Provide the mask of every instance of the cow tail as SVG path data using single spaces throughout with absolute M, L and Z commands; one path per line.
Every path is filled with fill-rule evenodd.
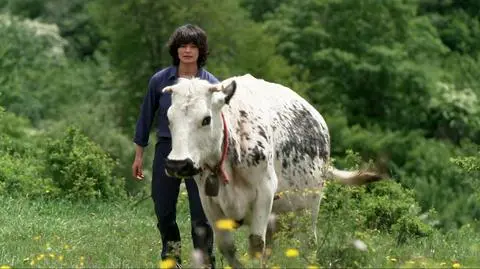
M 332 179 L 346 185 L 352 185 L 357 186 L 374 182 L 384 179 L 381 175 L 373 172 L 363 171 L 355 170 L 357 171 L 348 171 L 336 169 L 335 167 L 330 167 L 328 173 L 328 179 Z

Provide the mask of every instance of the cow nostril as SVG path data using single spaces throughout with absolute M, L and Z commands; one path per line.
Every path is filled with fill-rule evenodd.
M 184 170 L 189 164 L 189 163 L 187 159 L 183 160 L 175 160 L 167 159 L 166 161 L 165 168 L 173 172 L 176 172 Z M 192 163 L 193 165 L 193 162 Z
M 199 172 L 197 168 L 196 170 L 193 161 L 189 158 L 182 160 L 176 160 L 166 159 L 165 166 L 166 171 L 170 174 L 176 174 L 184 176 L 197 174 Z

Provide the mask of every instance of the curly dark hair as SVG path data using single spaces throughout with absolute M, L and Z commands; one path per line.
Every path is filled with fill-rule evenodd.
M 209 53 L 208 48 L 207 36 L 204 30 L 199 27 L 195 25 L 189 24 L 185 24 L 185 25 L 178 27 L 172 34 L 167 44 L 169 48 L 169 52 L 172 58 L 173 65 L 178 66 L 180 61 L 178 55 L 178 48 L 182 45 L 192 43 L 196 45 L 199 50 L 199 54 L 197 62 L 198 69 L 204 66 L 207 60 L 207 57 Z

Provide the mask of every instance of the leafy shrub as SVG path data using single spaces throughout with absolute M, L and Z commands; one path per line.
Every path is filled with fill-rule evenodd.
M 40 151 L 36 145 L 35 138 L 27 132 L 32 130 L 28 120 L 6 111 L 0 106 L 0 195 L 7 195 L 13 197 L 23 196 L 26 197 L 51 196 L 55 195 L 57 191 L 50 177 L 44 175 L 44 166 L 41 158 L 38 158 Z
M 24 197 L 35 198 L 40 196 L 45 197 L 55 196 L 59 194 L 59 189 L 55 187 L 51 178 L 46 177 L 43 172 L 44 171 L 43 164 L 31 157 L 21 158 L 9 155 L 0 155 L 0 195 L 5 195 L 13 197 L 23 196 Z
M 61 189 L 63 195 L 68 198 L 76 200 L 91 199 L 113 199 L 125 197 L 125 193 L 123 187 L 124 180 L 114 175 L 115 162 L 96 144 L 91 141 L 76 128 L 70 126 L 62 138 L 55 140 L 50 140 L 47 145 L 46 156 L 46 161 L 48 169 L 56 186 Z
M 375 160 L 375 165 L 377 169 L 388 174 L 394 179 L 405 187 L 414 191 L 415 199 L 419 204 L 422 211 L 426 212 L 433 208 L 438 212 L 439 224 L 445 229 L 458 227 L 480 217 L 480 209 L 478 195 L 478 175 L 473 171 L 469 173 L 451 162 L 452 159 L 465 160 L 476 160 L 469 156 L 477 154 L 478 148 L 475 144 L 464 141 L 457 146 L 451 142 L 425 138 L 420 132 L 410 132 L 382 130 L 375 126 L 368 128 L 363 128 L 357 125 L 349 127 L 345 117 L 339 116 L 327 118 L 332 136 L 332 155 L 335 159 L 336 165 L 340 167 L 354 167 L 358 162 L 371 160 Z M 466 161 L 466 167 L 474 168 L 475 161 Z
M 336 184 L 328 184 L 325 193 L 326 198 L 322 205 L 321 210 L 328 211 L 343 209 L 347 209 L 351 211 L 348 215 L 354 216 L 358 224 L 358 228 L 363 229 L 378 230 L 391 232 L 395 231 L 394 227 L 401 228 L 402 236 L 417 236 L 428 235 L 431 231 L 432 227 L 422 222 L 420 218 L 420 208 L 414 197 L 413 191 L 404 188 L 398 183 L 388 180 L 369 185 L 365 187 L 347 187 Z M 404 227 L 400 225 L 406 225 L 409 227 Z M 408 234 L 404 233 L 412 232 Z
M 118 118 L 109 95 L 104 92 L 98 92 L 96 96 L 92 96 L 89 102 L 76 104 L 74 106 L 64 107 L 59 114 L 64 115 L 62 120 L 54 120 L 44 121 L 43 125 L 48 127 L 48 136 L 54 138 L 58 138 L 69 125 L 70 122 L 75 122 L 75 126 L 85 135 L 104 150 L 110 157 L 117 161 L 113 170 L 115 176 L 125 178 L 125 187 L 129 194 L 133 194 L 150 190 L 149 185 L 147 180 L 141 181 L 131 180 L 131 166 L 134 155 L 134 150 L 132 138 L 124 134 L 117 124 Z M 144 159 L 145 171 L 146 178 L 150 178 L 151 173 L 150 169 L 153 157 L 154 145 L 155 138 L 153 136 L 150 141 L 150 146 L 145 149 Z

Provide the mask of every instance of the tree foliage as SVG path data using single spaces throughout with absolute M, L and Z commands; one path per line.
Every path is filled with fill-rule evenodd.
M 390 195 L 420 205 L 418 214 L 436 210 L 434 222 L 445 229 L 451 229 L 475 222 L 480 216 L 478 173 L 478 146 L 480 142 L 480 23 L 479 2 L 474 0 L 422 0 L 400 1 L 352 0 L 201 0 L 197 1 L 111 0 L 0 0 L 0 106 L 4 108 L 0 113 L 0 194 L 50 196 L 80 193 L 86 197 L 114 196 L 124 187 L 116 186 L 118 179 L 131 194 L 148 185 L 128 180 L 134 150 L 131 138 L 149 76 L 171 63 L 165 42 L 176 27 L 186 23 L 199 24 L 209 36 L 210 54 L 206 68 L 220 79 L 245 73 L 289 86 L 312 102 L 327 120 L 331 134 L 333 156 L 338 167 L 349 168 L 361 161 L 387 174 L 403 188 L 392 187 Z M 399 216 L 406 212 L 405 203 L 390 202 L 385 195 L 372 195 L 385 203 L 382 208 L 367 192 L 359 195 L 368 211 L 383 213 L 380 223 L 375 223 L 375 218 L 362 215 L 372 227 L 386 227 L 396 233 L 400 242 L 403 234 L 426 234 L 428 229 L 415 217 L 403 219 Z M 150 147 L 144 166 L 148 175 L 152 154 Z M 78 132 L 63 133 L 73 125 Z M 62 174 L 69 175 L 69 181 L 60 178 Z M 104 183 L 111 187 L 101 188 Z
M 275 47 L 276 43 L 275 38 L 265 34 L 262 26 L 248 19 L 247 13 L 241 9 L 236 1 L 220 1 L 206 0 L 201 2 L 186 0 L 177 1 L 173 3 L 149 0 L 142 1 L 130 0 L 121 2 L 112 0 L 108 1 L 92 1 L 90 8 L 93 16 L 99 25 L 102 25 L 102 33 L 107 37 L 108 43 L 105 48 L 113 65 L 118 71 L 122 89 L 117 93 L 119 109 L 123 120 L 121 124 L 130 132 L 138 114 L 138 109 L 146 90 L 146 86 L 149 78 L 154 72 L 171 64 L 171 58 L 166 47 L 167 40 L 176 27 L 186 23 L 197 24 L 208 33 L 210 55 L 207 63 L 206 68 L 220 79 L 224 79 L 233 74 L 248 73 L 259 77 L 289 84 L 293 84 L 295 80 L 290 76 L 291 69 L 283 58 L 276 54 Z

